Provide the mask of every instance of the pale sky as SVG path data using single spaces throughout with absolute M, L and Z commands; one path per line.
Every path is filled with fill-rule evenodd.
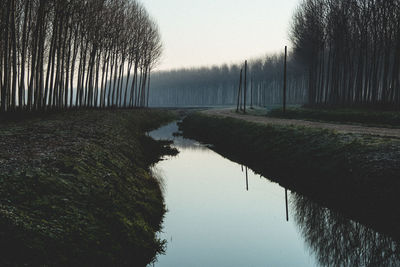
M 288 35 L 290 21 L 295 8 L 300 0 L 172 0 L 141 0 L 150 14 L 158 23 L 163 41 L 164 53 L 157 69 L 162 70 L 175 68 L 218 65 L 225 63 L 235 63 L 247 59 L 255 58 L 266 54 L 283 51 L 285 45 L 290 46 Z

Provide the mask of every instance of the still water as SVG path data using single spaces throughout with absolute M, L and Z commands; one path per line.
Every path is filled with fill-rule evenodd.
M 154 173 L 163 179 L 165 200 L 168 211 L 164 221 L 164 228 L 159 238 L 167 240 L 166 255 L 158 255 L 158 261 L 153 265 L 158 267 L 193 266 L 366 266 L 400 266 L 400 245 L 389 238 L 381 235 L 358 223 L 345 219 L 326 208 L 322 207 L 303 196 L 293 193 L 261 176 L 249 169 L 221 156 L 207 147 L 193 140 L 172 136 L 179 130 L 175 122 L 150 133 L 154 139 L 167 139 L 174 140 L 174 146 L 181 152 L 176 156 L 167 158 L 153 167 Z

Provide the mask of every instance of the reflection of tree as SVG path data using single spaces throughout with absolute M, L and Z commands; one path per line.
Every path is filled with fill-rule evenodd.
M 180 137 L 175 137 L 173 138 L 174 144 L 174 146 L 178 148 L 178 150 L 180 149 L 184 149 L 194 151 L 205 151 L 209 149 L 206 145 L 201 144 L 198 142 L 193 140 Z
M 316 255 L 320 264 L 324 266 L 400 266 L 400 243 L 394 241 L 391 238 L 378 233 L 371 229 L 359 223 L 344 218 L 337 213 L 321 206 L 307 198 L 298 194 L 292 194 L 291 201 L 295 220 L 307 244 Z
M 179 149 L 194 150 L 192 151 L 202 150 L 206 150 L 209 148 L 206 146 L 201 144 L 194 140 L 190 139 L 183 138 L 182 136 L 179 136 L 179 130 L 178 126 L 176 122 L 173 122 L 149 133 L 149 134 L 153 139 L 160 140 L 169 140 L 173 141 L 173 146 Z

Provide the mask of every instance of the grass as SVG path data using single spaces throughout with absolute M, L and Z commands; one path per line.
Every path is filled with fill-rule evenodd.
M 350 134 L 338 134 L 329 130 L 293 126 L 263 125 L 230 118 L 220 118 L 198 113 L 188 116 L 182 123 L 182 128 L 186 137 L 194 138 L 205 143 L 212 144 L 217 152 L 235 161 L 246 165 L 266 177 L 293 191 L 299 192 L 319 201 L 323 204 L 348 214 L 352 217 L 389 233 L 400 239 L 400 227 L 395 223 L 400 219 L 400 215 L 394 203 L 400 202 L 400 180 L 398 175 L 400 171 L 400 143 L 398 139 L 383 138 Z
M 326 109 L 301 107 L 302 108 L 288 108 L 284 114 L 282 109 L 274 109 L 268 112 L 267 116 L 291 119 L 300 119 L 316 121 L 331 122 L 341 123 L 360 124 L 371 126 L 398 128 L 400 127 L 400 111 L 387 111 L 356 108 L 330 108 Z
M 156 253 L 162 252 L 164 248 L 164 241 L 157 238 L 156 232 L 160 230 L 165 208 L 159 182 L 150 174 L 149 166 L 158 160 L 164 153 L 174 153 L 164 143 L 154 141 L 144 135 L 145 131 L 153 129 L 174 118 L 171 113 L 139 110 L 135 111 L 101 111 L 90 110 L 62 112 L 54 115 L 42 115 L 23 121 L 13 120 L 0 124 L 0 240 L 1 252 L 0 265 L 21 266 L 25 265 L 44 266 L 145 266 L 155 258 Z

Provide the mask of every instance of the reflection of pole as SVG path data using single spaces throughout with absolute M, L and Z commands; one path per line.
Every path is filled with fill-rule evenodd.
M 289 221 L 288 205 L 288 198 L 287 191 L 288 191 L 285 187 L 285 195 L 286 209 L 286 220 Z
M 249 191 L 248 180 L 248 169 L 246 165 L 246 190 Z

